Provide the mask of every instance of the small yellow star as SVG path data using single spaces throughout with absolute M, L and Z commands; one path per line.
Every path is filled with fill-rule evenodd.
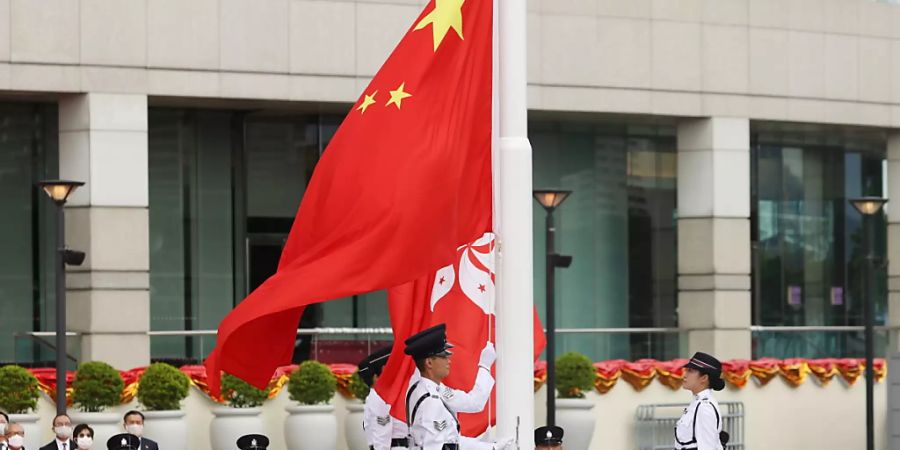
M 421 30 L 431 23 L 433 35 L 433 45 L 435 52 L 446 36 L 451 27 L 461 39 L 463 39 L 463 34 L 462 15 L 461 8 L 465 0 L 435 0 L 435 8 L 416 25 L 415 30 Z
M 396 105 L 397 109 L 400 109 L 402 100 L 406 98 L 411 97 L 412 95 L 404 91 L 405 87 L 405 81 L 395 90 L 390 91 L 390 99 L 385 106 L 389 106 L 392 104 Z
M 356 109 L 360 111 L 363 115 L 369 106 L 375 103 L 375 97 L 379 91 L 376 91 L 369 95 L 365 95 L 363 100 L 361 104 Z

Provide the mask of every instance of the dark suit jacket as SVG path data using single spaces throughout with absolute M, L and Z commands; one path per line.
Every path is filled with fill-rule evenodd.
M 142 438 L 141 439 L 141 450 L 159 450 L 158 444 L 154 441 L 150 439 L 144 437 Z
M 58 449 L 55 438 L 54 440 L 44 446 L 39 449 L 41 450 L 58 450 Z M 68 444 L 67 445 L 67 449 L 72 450 L 77 450 L 77 445 L 75 445 L 74 441 L 70 439 Z

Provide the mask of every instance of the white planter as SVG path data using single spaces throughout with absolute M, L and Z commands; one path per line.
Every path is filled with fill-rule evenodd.
M 82 423 L 90 425 L 94 430 L 94 442 L 105 444 L 109 438 L 117 434 L 124 433 L 124 421 L 123 416 L 117 413 L 97 412 L 68 412 L 73 425 L 82 424 Z
M 284 424 L 286 444 L 289 450 L 320 450 L 336 448 L 337 440 L 337 422 L 333 405 L 298 405 L 285 408 L 289 414 Z
M 180 410 L 168 410 L 166 411 L 145 411 L 144 435 L 158 443 L 160 448 L 168 450 L 186 450 L 188 446 L 187 443 L 187 427 L 185 419 L 185 412 Z
M 238 438 L 246 434 L 266 434 L 264 425 L 260 416 L 261 408 L 244 408 L 214 407 L 212 410 L 214 417 L 210 425 L 210 433 L 211 449 L 230 449 L 237 448 L 236 442 Z
M 44 429 L 38 424 L 40 416 L 36 414 L 9 414 L 10 422 L 16 422 L 23 426 L 25 433 L 25 448 L 39 448 L 46 443 L 41 441 Z
M 368 446 L 363 426 L 364 408 L 364 404 L 356 400 L 352 400 L 347 406 L 347 412 L 344 423 L 344 430 L 345 436 L 349 450 L 367 450 Z
M 564 446 L 566 450 L 589 450 L 595 426 L 595 417 L 592 411 L 594 403 L 587 399 L 558 399 L 556 401 L 556 420 L 557 424 L 564 429 Z

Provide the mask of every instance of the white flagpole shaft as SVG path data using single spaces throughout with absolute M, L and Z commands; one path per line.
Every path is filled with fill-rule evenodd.
M 527 115 L 526 42 L 527 0 L 498 0 L 499 78 L 496 88 L 499 92 L 499 149 L 495 166 L 496 212 L 496 228 L 499 239 L 499 279 L 496 305 L 497 377 L 497 437 L 504 437 L 517 434 L 519 449 L 533 450 L 534 408 L 533 375 L 533 298 L 532 151 L 527 135 Z

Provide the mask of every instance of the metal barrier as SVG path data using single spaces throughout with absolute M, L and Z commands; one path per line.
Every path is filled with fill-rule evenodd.
M 682 415 L 688 404 L 673 403 L 665 404 L 650 404 L 638 406 L 635 417 L 635 449 L 640 450 L 672 450 L 674 446 L 674 430 L 676 423 Z M 745 449 L 744 418 L 744 408 L 742 402 L 719 402 L 719 408 L 723 423 L 723 431 L 729 432 L 730 438 L 726 448 L 730 450 Z

